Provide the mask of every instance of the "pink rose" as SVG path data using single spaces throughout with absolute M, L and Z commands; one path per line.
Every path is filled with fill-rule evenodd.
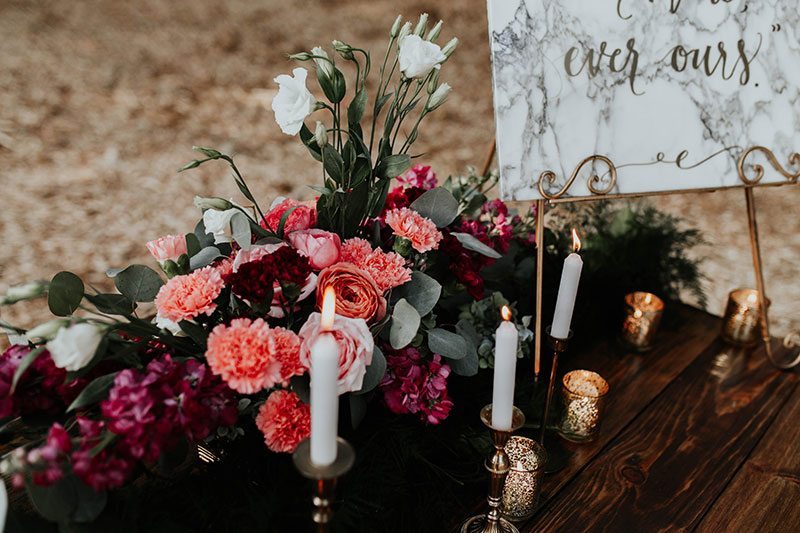
M 312 201 L 308 202 L 301 202 L 288 198 L 278 198 L 273 204 L 261 223 L 261 227 L 277 232 L 279 227 L 281 218 L 288 210 L 294 208 L 287 218 L 284 227 L 284 234 L 288 234 L 294 231 L 309 229 L 315 226 L 317 221 L 316 202 Z
M 169 260 L 175 261 L 182 255 L 188 253 L 185 235 L 166 235 L 146 243 L 146 247 L 151 254 L 157 261 L 162 262 Z
M 337 314 L 334 321 L 333 330 L 327 333 L 334 336 L 339 346 L 339 369 L 338 390 L 339 394 L 361 390 L 367 366 L 371 365 L 374 346 L 374 340 L 366 322 L 362 319 L 345 317 Z M 320 313 L 313 312 L 298 333 L 301 338 L 300 360 L 306 369 L 310 368 L 310 352 L 320 335 Z
M 340 237 L 336 234 L 326 231 L 318 229 L 310 229 L 291 232 L 287 237 L 292 246 L 302 255 L 308 258 L 310 266 L 316 270 L 321 270 L 337 262 L 340 256 L 341 242 Z

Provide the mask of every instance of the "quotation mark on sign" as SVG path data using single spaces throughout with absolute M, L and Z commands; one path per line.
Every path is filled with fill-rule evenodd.
M 772 27 L 772 31 L 774 32 L 778 32 L 781 30 L 781 26 L 778 22 L 778 24 L 773 24 Z

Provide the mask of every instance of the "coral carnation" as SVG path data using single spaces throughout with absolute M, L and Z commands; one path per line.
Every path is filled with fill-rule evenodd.
M 228 327 L 223 324 L 216 326 L 208 337 L 206 356 L 208 363 L 214 374 L 219 375 L 232 389 L 245 394 L 251 394 L 272 386 L 281 380 L 281 363 L 276 354 L 276 341 L 274 333 L 262 319 L 252 320 L 245 318 L 233 319 Z
M 381 292 L 385 292 L 401 285 L 411 280 L 411 270 L 406 267 L 406 259 L 394 252 L 384 252 L 379 248 L 373 250 L 368 241 L 360 238 L 353 238 L 346 241 L 342 246 L 342 251 L 341 255 L 342 261 L 351 263 L 368 273 L 375 282 Z
M 392 229 L 397 236 L 408 239 L 415 250 L 422 253 L 437 249 L 442 238 L 442 234 L 431 220 L 424 217 L 409 208 L 400 208 L 387 212 L 385 218 L 386 222 Z
M 281 364 L 280 372 L 282 381 L 286 383 L 291 377 L 304 374 L 306 370 L 300 360 L 300 339 L 293 331 L 277 327 L 271 330 L 271 334 L 274 340 L 275 346 L 275 356 Z
M 367 256 L 374 250 L 367 240 L 356 237 L 346 240 L 341 247 L 341 261 L 351 263 L 357 266 L 363 265 L 365 263 Z
M 336 306 L 337 314 L 352 318 L 362 318 L 368 321 L 379 320 L 385 316 L 387 303 L 376 283 L 367 272 L 350 263 L 339 263 L 325 269 L 321 272 L 317 281 L 317 307 L 321 309 L 324 289 L 331 285 L 336 293 Z
M 280 390 L 272 393 L 267 400 L 261 407 L 256 418 L 256 425 L 262 431 L 266 445 L 271 451 L 290 453 L 294 452 L 298 444 L 310 436 L 310 408 L 293 392 Z
M 202 314 L 211 315 L 217 307 L 215 300 L 219 295 L 224 285 L 221 275 L 215 268 L 209 266 L 186 275 L 177 276 L 169 280 L 158 292 L 155 301 L 159 316 L 177 323 L 183 320 L 190 320 Z

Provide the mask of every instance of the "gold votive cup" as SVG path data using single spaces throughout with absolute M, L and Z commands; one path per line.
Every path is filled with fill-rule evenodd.
M 609 390 L 609 386 L 606 380 L 596 373 L 588 370 L 574 370 L 564 376 L 562 384 L 562 396 L 564 409 L 560 425 L 560 433 L 565 439 L 575 442 L 583 442 L 593 440 L 596 436 L 599 429 L 605 405 L 605 397 Z
M 664 301 L 653 293 L 638 291 L 625 295 L 625 316 L 622 327 L 621 338 L 626 346 L 636 351 L 643 352 L 651 349 L 664 311 Z
M 758 291 L 754 289 L 737 289 L 730 292 L 724 315 L 721 336 L 726 342 L 738 346 L 749 347 L 757 344 L 761 336 L 761 311 Z M 765 303 L 769 306 L 769 300 Z
M 541 445 L 533 439 L 519 436 L 512 436 L 504 448 L 509 459 L 510 470 L 506 478 L 502 497 L 503 515 L 506 519 L 513 521 L 521 521 L 531 517 L 536 510 L 541 490 L 542 477 L 544 472 L 543 468 L 546 462 L 546 453 Z

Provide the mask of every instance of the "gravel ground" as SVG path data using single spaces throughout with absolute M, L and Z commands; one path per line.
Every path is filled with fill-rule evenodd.
M 149 260 L 143 242 L 164 233 L 186 231 L 199 216 L 192 204 L 193 194 L 236 196 L 235 187 L 221 164 L 176 176 L 175 169 L 193 157 L 191 145 L 213 146 L 235 155 L 257 196 L 269 199 L 278 194 L 308 197 L 313 193 L 304 185 L 316 181 L 317 167 L 296 140 L 281 134 L 267 106 L 274 92 L 273 77 L 292 68 L 285 55 L 337 38 L 362 45 L 381 55 L 386 32 L 398 11 L 409 17 L 424 11 L 447 22 L 442 39 L 457 35 L 463 42 L 442 75 L 455 89 L 450 100 L 425 127 L 417 145 L 441 175 L 463 171 L 467 164 L 480 165 L 493 132 L 485 0 L 453 0 L 449 2 L 367 0 L 227 1 L 86 0 L 78 2 L 3 0 L 0 4 L 0 176 L 4 201 L 0 213 L 0 237 L 5 253 L 0 258 L 0 289 L 31 278 L 47 278 L 59 269 L 70 269 L 96 285 L 106 284 L 105 268 Z M 729 289 L 753 285 L 742 191 L 657 198 L 657 203 L 703 229 L 714 244 L 698 252 L 705 257 L 711 312 L 720 312 Z M 763 246 L 776 330 L 800 327 L 800 261 L 800 223 L 795 205 L 800 198 L 797 187 L 757 191 Z M 40 307 L 25 304 L 5 311 L 4 319 L 26 324 L 46 316 Z

